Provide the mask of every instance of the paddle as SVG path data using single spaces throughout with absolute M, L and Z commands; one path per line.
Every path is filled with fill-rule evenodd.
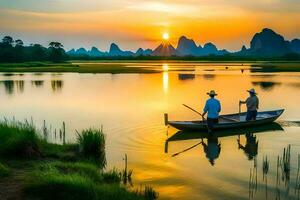
M 195 112 L 203 117 L 203 115 L 201 113 L 190 107 L 185 104 L 181 104 L 184 106 Z
M 202 116 L 203 124 L 205 120 L 205 119 L 203 115 L 201 113 L 190 107 L 185 104 L 181 104 L 184 106 L 188 108 L 198 114 Z M 208 126 L 208 123 L 206 123 L 207 131 L 210 132 L 210 130 Z
M 204 122 L 204 117 L 201 113 L 190 107 L 185 104 L 182 105 L 188 108 L 198 114 L 202 116 Z M 222 116 L 218 116 L 221 118 L 225 120 L 236 122 L 239 122 L 239 120 L 229 118 Z

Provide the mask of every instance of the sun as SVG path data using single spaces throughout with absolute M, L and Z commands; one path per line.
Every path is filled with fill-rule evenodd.
M 169 38 L 169 33 L 163 33 L 162 37 L 163 37 L 164 40 L 168 40 Z

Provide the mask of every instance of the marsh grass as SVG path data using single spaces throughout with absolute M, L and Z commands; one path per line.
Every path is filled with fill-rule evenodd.
M 100 170 L 94 165 L 89 163 L 81 162 L 77 162 L 73 163 L 69 162 L 57 162 L 53 164 L 53 167 L 57 169 L 60 173 L 65 174 L 78 174 L 89 178 L 95 182 L 103 182 L 104 179 L 100 172 Z
M 88 199 L 97 199 L 95 188 L 95 185 L 92 180 L 87 177 L 82 176 L 77 174 L 68 174 L 64 175 L 52 169 L 48 172 L 40 172 L 32 174 L 27 181 L 25 185 L 25 194 L 30 197 L 42 199 L 46 200 L 59 199 L 71 200 Z
M 26 197 L 35 198 L 46 200 L 55 199 L 77 200 L 81 199 L 100 200 L 116 200 L 120 199 L 128 200 L 145 199 L 142 195 L 134 192 L 131 192 L 122 187 L 118 184 L 111 184 L 114 183 L 120 183 L 120 179 L 117 171 L 105 172 L 100 172 L 95 165 L 82 162 L 75 163 L 56 162 L 52 163 L 49 163 L 38 166 L 35 172 L 31 173 L 26 182 L 25 187 L 25 193 Z
M 5 165 L 0 162 L 0 178 L 4 177 L 9 176 L 11 172 L 9 168 Z
M 79 146 L 79 152 L 82 157 L 92 161 L 95 161 L 99 166 L 102 169 L 106 167 L 105 143 L 105 136 L 102 130 L 94 129 L 89 128 L 91 129 L 88 129 L 84 130 L 80 133 L 77 132 L 77 142 Z
M 0 121 L 0 155 L 4 156 L 21 157 L 26 158 L 37 157 L 41 155 L 40 148 L 41 141 L 42 141 L 38 135 L 37 131 L 33 125 L 27 121 L 23 122 L 18 122 L 14 120 L 11 121 L 5 120 Z
M 121 181 L 121 174 L 118 170 L 114 168 L 115 169 L 109 170 L 111 171 L 104 172 L 102 173 L 103 181 L 106 183 L 115 183 L 119 184 Z
M 141 188 L 135 191 L 135 193 L 139 195 L 144 197 L 147 200 L 155 200 L 159 198 L 159 193 L 154 190 L 151 186 L 146 186 L 143 188 Z
M 35 199 L 50 200 L 54 199 L 77 200 L 81 199 L 102 200 L 124 200 L 155 199 L 159 195 L 150 187 L 148 187 L 138 193 L 128 188 L 125 184 L 121 184 L 125 172 L 115 169 L 108 171 L 103 171 L 106 165 L 105 144 L 105 136 L 102 130 L 92 129 L 83 130 L 77 137 L 77 143 L 73 144 L 51 144 L 47 142 L 47 138 L 52 137 L 51 127 L 48 129 L 45 122 L 43 127 L 40 132 L 33 126 L 33 122 L 29 123 L 28 121 L 22 122 L 4 120 L 0 122 L 0 155 L 7 166 L 0 163 L 0 177 L 9 176 L 15 171 L 24 174 L 24 177 L 20 184 L 25 189 L 21 191 L 25 199 Z M 127 157 L 126 155 L 125 169 L 126 178 L 131 178 L 132 170 L 127 171 Z M 63 122 L 63 130 L 65 130 L 65 125 Z M 37 157 L 39 159 L 27 159 Z

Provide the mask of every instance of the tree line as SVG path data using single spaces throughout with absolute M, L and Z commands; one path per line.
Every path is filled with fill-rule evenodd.
M 300 61 L 300 54 L 292 53 L 283 56 L 277 57 L 269 57 L 247 56 L 242 56 L 229 54 L 223 55 L 211 55 L 198 57 L 192 56 L 183 56 L 185 57 L 177 56 L 164 57 L 160 56 L 143 56 L 143 55 L 135 57 L 136 56 L 123 57 L 125 56 L 111 56 L 93 57 L 86 55 L 68 55 L 63 48 L 62 44 L 54 41 L 49 43 L 48 47 L 45 47 L 39 44 L 32 44 L 28 46 L 24 46 L 23 40 L 19 39 L 14 40 L 11 36 L 5 36 L 0 43 L 0 63 L 24 62 L 35 61 L 44 61 L 61 62 L 72 59 L 73 60 L 134 60 L 184 60 L 195 61 L 199 60 L 222 61 L 248 61 L 265 60 L 274 61 L 278 60 L 285 61 Z
M 14 40 L 11 36 L 6 36 L 1 40 L 0 45 L 0 62 L 17 62 L 40 61 L 45 61 L 60 62 L 64 61 L 68 59 L 68 56 L 63 48 L 62 44 L 58 42 L 50 42 L 47 48 L 39 44 L 32 44 L 28 46 L 24 46 L 23 40 L 19 39 Z

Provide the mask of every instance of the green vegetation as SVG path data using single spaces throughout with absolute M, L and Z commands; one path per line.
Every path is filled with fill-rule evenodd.
M 6 166 L 0 162 L 0 178 L 8 176 L 10 173 L 10 169 Z
M 126 65 L 113 63 L 108 64 L 99 62 L 99 63 L 88 64 L 86 63 L 74 64 L 66 62 L 62 63 L 40 62 L 28 62 L 24 63 L 0 63 L 0 72 L 58 72 L 65 73 L 69 72 L 78 73 L 109 73 L 113 74 L 126 73 L 158 73 L 159 71 L 150 68 L 136 67 L 127 67 Z
M 100 168 L 105 168 L 106 164 L 105 149 L 105 136 L 101 130 L 92 129 L 82 130 L 81 134 L 77 133 L 77 142 L 79 146 L 79 151 L 80 155 L 91 160 L 96 162 L 99 164 Z
M 4 120 L 0 122 L 0 153 L 1 157 L 0 168 L 0 178 L 8 177 L 4 179 L 0 179 L 0 185 L 4 185 L 9 187 L 2 188 L 1 195 L 8 199 L 11 198 L 12 194 L 21 199 L 39 199 L 43 200 L 58 199 L 80 199 L 103 200 L 126 199 L 130 200 L 143 199 L 152 200 L 157 199 L 158 195 L 150 186 L 140 191 L 129 189 L 125 185 L 121 184 L 122 178 L 122 173 L 115 169 L 108 171 L 103 170 L 106 166 L 105 149 L 105 136 L 101 130 L 91 129 L 86 129 L 79 133 L 77 139 L 78 143 L 61 145 L 48 143 L 46 140 L 41 138 L 42 134 L 30 123 Z M 16 191 L 10 191 L 13 187 Z M 45 126 L 43 129 L 45 135 Z M 51 133 L 47 130 L 47 134 Z
M 0 123 L 0 155 L 5 156 L 20 157 L 24 158 L 25 157 L 35 157 L 40 156 L 40 148 L 41 140 L 37 134 L 36 133 L 36 129 L 32 126 L 34 125 L 27 123 L 29 122 L 22 123 L 14 121 L 10 122 L 6 120 Z
M 266 62 L 262 63 L 253 64 L 250 66 L 255 67 L 250 71 L 257 72 L 300 72 L 300 63 L 294 62 Z
M 5 36 L 0 43 L 0 62 L 16 62 L 39 61 L 44 61 L 61 62 L 69 58 L 68 57 L 68 56 L 65 52 L 61 43 L 57 42 L 50 42 L 48 48 L 41 46 L 43 45 L 37 44 L 33 44 L 29 46 L 24 46 L 24 45 L 23 41 L 19 39 L 15 40 L 10 36 Z

